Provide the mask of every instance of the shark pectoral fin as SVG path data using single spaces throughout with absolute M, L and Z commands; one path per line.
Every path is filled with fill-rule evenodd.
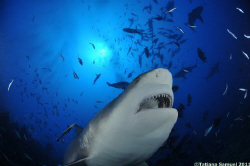
M 136 166 L 147 166 L 149 165 L 145 162 L 142 163 Z

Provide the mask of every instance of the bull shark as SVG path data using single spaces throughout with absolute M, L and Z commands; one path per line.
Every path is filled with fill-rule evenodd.
M 172 75 L 168 70 L 159 68 L 140 75 L 136 78 L 129 85 L 122 93 L 97 114 L 84 129 L 70 144 L 66 151 L 63 162 L 63 166 L 143 166 L 147 166 L 146 160 L 150 157 L 161 147 L 168 137 L 173 127 L 177 120 L 178 114 L 177 110 L 173 108 L 174 96 L 172 90 Z

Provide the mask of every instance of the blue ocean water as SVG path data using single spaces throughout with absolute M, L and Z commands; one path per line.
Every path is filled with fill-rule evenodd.
M 0 92 L 1 114 L 1 133 L 0 160 L 3 165 L 44 165 L 62 164 L 63 155 L 67 147 L 77 134 L 73 131 L 64 136 L 60 142 L 55 141 L 68 126 L 75 123 L 83 127 L 104 107 L 124 90 L 111 87 L 106 84 L 125 81 L 129 83 L 140 74 L 158 68 L 166 68 L 172 73 L 174 86 L 179 88 L 174 93 L 174 108 L 178 109 L 179 117 L 166 144 L 146 162 L 150 165 L 176 165 L 191 164 L 195 161 L 212 162 L 250 162 L 249 152 L 250 146 L 249 138 L 250 134 L 250 101 L 248 92 L 250 88 L 250 22 L 250 3 L 246 0 L 219 1 L 213 0 L 123 0 L 54 0 L 50 1 L 32 0 L 0 0 Z M 40 154 L 35 155 L 35 151 L 29 149 L 36 145 L 45 150 L 52 160 L 35 162 Z M 33 146 L 28 148 L 21 145 L 25 143 Z M 17 155 L 24 153 L 17 158 L 14 157 L 14 151 Z M 206 130 L 213 125 L 212 130 Z

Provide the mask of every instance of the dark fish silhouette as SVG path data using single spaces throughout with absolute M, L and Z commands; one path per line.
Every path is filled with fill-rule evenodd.
M 78 54 L 78 60 L 81 66 L 82 64 L 83 66 L 83 61 L 82 60 L 79 56 Z
M 95 45 L 91 43 L 88 44 L 91 44 L 94 49 L 95 49 Z
M 132 48 L 131 46 L 128 51 L 127 56 L 129 54 Z
M 207 80 L 213 76 L 215 74 L 219 72 L 219 62 L 217 62 L 211 69 L 210 73 L 208 75 L 205 79 Z
M 178 42 L 174 42 L 174 44 L 176 44 L 179 48 L 180 46 L 180 44 Z
M 128 87 L 129 83 L 127 82 L 119 82 L 111 84 L 112 83 L 106 82 L 108 85 L 109 86 L 120 89 L 126 89 Z
M 131 78 L 133 73 L 134 72 L 132 72 L 128 74 L 128 78 Z
M 197 61 L 196 64 L 192 66 L 182 68 L 184 69 L 184 70 L 188 72 L 192 72 L 193 70 L 193 69 L 197 68 Z
M 174 78 L 180 78 L 187 79 L 186 76 L 186 74 L 190 73 L 185 71 L 185 70 L 182 69 L 174 75 Z
M 77 124 L 73 124 L 69 126 L 68 127 L 58 139 L 57 137 L 57 142 L 59 142 L 62 137 L 63 137 L 70 132 L 70 130 Z
M 173 86 L 172 89 L 174 93 L 178 91 L 177 90 L 180 88 L 177 86 Z
M 186 107 L 182 104 L 181 103 L 177 109 L 178 111 L 178 118 L 183 118 L 183 111 L 185 108 Z
M 61 55 L 60 57 L 63 62 L 65 60 L 63 56 Z
M 139 55 L 139 63 L 141 69 L 142 63 L 142 56 L 144 54 Z
M 174 0 L 170 0 L 167 5 L 166 7 L 166 11 L 169 11 L 175 7 L 174 2 Z M 173 13 L 171 12 L 167 13 L 171 15 L 170 16 L 174 17 L 173 16 Z
M 188 79 L 186 78 L 186 74 L 187 74 L 193 71 L 193 69 L 197 68 L 197 62 L 195 65 L 187 67 L 185 67 L 178 72 L 174 75 L 174 78 L 181 78 Z
M 188 94 L 187 102 L 188 102 L 187 106 L 190 106 L 192 101 L 192 98 L 190 94 Z
M 149 59 L 150 55 L 148 47 L 145 47 L 144 51 L 146 55 L 147 59 L 148 57 Z
M 93 83 L 93 84 L 97 83 L 95 82 L 100 78 L 101 74 L 96 74 L 96 77 Z
M 158 16 L 153 19 L 160 21 L 164 20 L 164 18 L 163 17 L 158 15 Z
M 133 19 L 135 18 L 131 18 L 129 19 L 128 19 L 130 23 L 129 28 L 135 23 L 133 22 L 138 20 L 139 19 L 135 20 Z
M 152 8 L 151 3 L 149 6 L 145 6 L 143 9 L 143 13 L 144 11 L 145 9 L 150 15 L 151 13 Z
M 145 30 L 137 29 L 127 28 L 123 28 L 123 31 L 129 33 L 139 34 L 142 35 L 144 31 Z
M 203 62 L 203 63 L 207 61 L 207 60 L 206 56 L 205 56 L 203 51 L 199 48 L 197 48 L 198 56 Z
M 153 40 L 153 43 L 156 44 L 157 44 L 157 43 L 159 39 L 160 38 L 157 38 Z
M 73 74 L 74 78 L 79 79 L 78 75 L 73 71 Z
M 172 61 L 170 61 L 168 65 L 169 70 L 172 66 Z
M 49 70 L 47 71 L 52 72 L 52 70 L 48 68 L 41 68 L 44 70 Z
M 203 18 L 202 20 L 201 14 L 203 10 L 203 8 L 204 7 L 200 6 L 196 8 L 191 11 L 188 15 L 188 22 L 189 26 L 195 26 L 195 22 L 197 21 L 198 18 L 203 24 Z

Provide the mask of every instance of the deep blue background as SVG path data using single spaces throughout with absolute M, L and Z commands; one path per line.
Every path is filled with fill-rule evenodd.
M 151 61 L 154 55 L 148 58 L 143 54 L 141 69 L 138 60 L 146 46 L 151 47 L 151 41 L 141 41 L 142 46 L 136 46 L 135 41 L 141 37 L 136 34 L 132 40 L 122 29 L 130 26 L 129 18 L 137 18 L 130 13 L 138 14 L 138 19 L 130 28 L 148 29 L 147 20 L 161 14 L 161 7 L 165 7 L 169 1 L 158 0 L 158 4 L 148 0 L 140 1 L 97 0 L 93 1 L 83 0 L 46 1 L 32 0 L 0 0 L 0 99 L 1 107 L 10 113 L 11 121 L 17 121 L 21 127 L 25 125 L 32 136 L 44 145 L 48 143 L 53 143 L 55 156 L 62 157 L 67 146 L 74 136 L 73 132 L 66 136 L 62 142 L 57 143 L 56 138 L 66 129 L 69 124 L 76 123 L 84 127 L 95 115 L 102 108 L 123 91 L 106 86 L 106 82 L 131 81 L 140 74 L 153 69 L 156 63 L 160 67 L 167 67 L 162 65 L 156 56 L 153 65 Z M 185 33 L 182 38 L 188 40 L 180 46 L 180 50 L 173 58 L 168 49 L 176 50 L 177 46 L 173 44 L 168 45 L 160 51 L 164 56 L 164 64 L 168 64 L 172 60 L 173 66 L 169 69 L 173 75 L 183 68 L 197 64 L 197 68 L 187 74 L 187 79 L 174 78 L 174 85 L 178 85 L 179 89 L 175 94 L 175 100 L 174 107 L 177 108 L 181 103 L 185 105 L 184 118 L 179 118 L 174 128 L 176 133 L 180 135 L 191 133 L 193 137 L 203 138 L 206 129 L 212 125 L 215 118 L 221 117 L 222 121 L 218 129 L 212 130 L 209 136 L 215 137 L 215 131 L 220 130 L 220 134 L 233 123 L 241 123 L 233 119 L 240 117 L 245 120 L 250 113 L 249 106 L 250 102 L 249 96 L 244 100 L 244 92 L 239 91 L 239 88 L 250 89 L 250 61 L 242 54 L 242 50 L 250 55 L 250 39 L 245 38 L 243 34 L 250 35 L 250 6 L 247 1 L 209 0 L 198 1 L 176 0 L 173 5 L 178 8 L 173 12 L 173 17 L 169 16 L 174 22 L 159 21 L 153 20 L 154 33 L 159 39 L 158 43 L 162 42 L 166 44 L 174 40 L 172 40 L 159 34 L 161 27 L 173 30 L 175 34 L 182 34 L 176 27 L 181 27 Z M 188 13 L 198 6 L 204 6 L 202 16 L 204 23 L 197 20 L 194 32 L 186 24 L 188 20 Z M 209 74 L 210 69 L 219 61 L 219 72 L 206 81 L 205 77 Z M 198 58 L 197 50 L 198 46 L 204 51 L 208 61 L 204 63 Z M 208 120 L 204 123 L 200 122 L 206 109 L 209 113 Z M 149 4 L 153 5 L 151 14 L 142 9 Z M 190 93 L 192 97 L 191 106 L 187 106 L 187 97 Z M 239 38 L 235 40 L 227 31 L 228 28 Z M 227 82 L 228 86 L 228 95 L 222 96 Z M 93 86 L 96 74 L 102 75 Z M 192 129 L 184 127 L 184 123 L 191 123 Z M 8 84 L 14 79 L 12 87 L 7 92 Z M 73 77 L 73 70 L 79 75 L 79 80 Z M 83 67 L 78 63 L 78 55 L 83 61 Z M 235 7 L 241 8 L 245 13 L 240 13 Z M 127 55 L 129 47 L 138 51 L 133 50 Z M 96 48 L 95 51 L 89 43 L 93 43 Z M 128 74 L 132 72 L 132 77 L 128 79 Z M 104 103 L 95 103 L 99 99 Z M 55 116 L 57 107 L 59 115 Z M 232 61 L 228 58 L 232 53 Z M 61 54 L 65 60 L 60 59 Z M 79 103 L 73 103 L 73 99 Z M 49 68 L 51 71 L 42 68 Z M 229 111 L 230 115 L 226 118 Z

